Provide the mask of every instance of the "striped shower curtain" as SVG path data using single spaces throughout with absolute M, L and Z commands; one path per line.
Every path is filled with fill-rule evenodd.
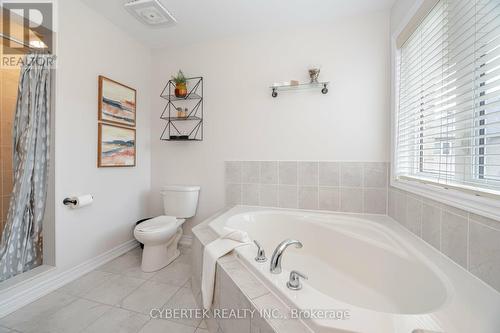
M 42 223 L 44 214 L 47 192 L 48 165 L 50 152 L 49 146 L 50 122 L 50 107 L 51 65 L 54 59 L 51 55 L 31 54 L 25 57 L 20 75 L 13 133 L 13 160 L 14 184 L 10 201 L 6 224 L 0 242 L 0 282 L 42 264 L 43 254 L 43 246 Z

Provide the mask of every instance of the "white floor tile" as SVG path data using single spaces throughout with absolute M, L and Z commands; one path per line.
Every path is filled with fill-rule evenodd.
M 85 296 L 89 292 L 94 289 L 108 281 L 114 276 L 112 273 L 99 271 L 92 271 L 78 279 L 60 288 L 58 291 L 78 296 Z
M 101 266 L 96 270 L 119 274 L 131 277 L 139 278 L 144 279 L 148 279 L 153 276 L 156 272 L 147 273 L 142 271 L 140 267 L 142 259 L 142 250 L 138 247 L 115 259 Z
M 180 286 L 178 287 L 184 286 L 189 279 L 191 274 L 191 269 L 190 265 L 181 261 L 175 261 L 169 265 L 161 270 L 152 277 L 151 280 L 173 285 Z
M 191 246 L 181 246 L 183 245 L 179 246 L 179 249 L 182 254 L 190 254 L 192 249 Z
M 166 309 L 200 309 L 197 305 L 193 294 L 190 288 L 181 288 L 167 303 L 164 307 Z M 196 316 L 192 316 L 191 318 L 176 318 L 171 320 L 181 324 L 190 325 L 188 326 L 198 327 L 201 321 L 201 318 L 196 318 Z
M 27 323 L 32 322 L 36 322 L 41 318 L 45 318 L 78 299 L 76 297 L 62 293 L 54 292 L 47 295 L 0 319 L 0 325 L 6 327 L 17 329 Z
M 120 275 L 115 275 L 110 279 L 96 288 L 92 290 L 84 296 L 87 299 L 111 305 L 117 305 L 127 296 L 138 287 L 147 280 L 138 279 Z
M 190 265 L 192 260 L 192 257 L 191 252 L 183 253 L 181 251 L 181 255 L 175 260 L 175 262 L 179 262 Z
M 135 333 L 139 332 L 144 325 L 149 321 L 149 316 L 140 314 L 122 309 L 113 308 L 98 319 L 84 330 L 83 333 Z
M 147 281 L 125 298 L 121 303 L 121 307 L 127 309 L 143 313 L 148 315 L 153 308 L 159 309 L 176 293 L 179 288 L 178 286 L 170 285 L 154 281 Z
M 206 329 L 202 328 L 197 328 L 199 329 L 196 329 L 195 333 L 208 333 L 210 332 Z
M 26 323 L 18 329 L 24 333 L 65 333 L 80 332 L 112 308 L 110 306 L 83 299 L 78 299 L 58 311 L 47 317 Z
M 193 333 L 196 329 L 193 327 L 187 326 L 180 324 L 175 323 L 167 320 L 159 319 L 152 319 L 144 326 L 140 333 Z
M 188 282 L 191 275 L 191 255 L 188 248 L 182 249 L 182 255 L 167 267 L 155 273 L 143 273 L 140 269 L 142 250 L 137 248 L 70 283 L 56 291 L 24 307 L 0 320 L 0 333 L 54 333 L 91 332 L 146 333 L 151 332 L 166 333 L 194 333 L 198 326 L 198 333 L 207 333 L 205 324 L 199 319 L 182 319 L 177 321 L 161 319 L 150 320 L 149 313 L 152 308 L 184 308 L 193 309 L 197 308 Z

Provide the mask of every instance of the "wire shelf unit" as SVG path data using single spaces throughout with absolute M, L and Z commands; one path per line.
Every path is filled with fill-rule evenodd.
M 159 119 L 165 120 L 166 124 L 159 139 L 166 141 L 203 141 L 203 77 L 193 77 L 187 78 L 188 92 L 185 97 L 177 97 L 175 94 L 175 83 L 170 79 L 160 94 L 161 98 L 165 99 L 167 103 Z M 179 117 L 177 114 L 177 108 L 189 109 L 186 117 Z

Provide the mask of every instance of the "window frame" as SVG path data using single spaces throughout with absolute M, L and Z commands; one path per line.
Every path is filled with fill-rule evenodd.
M 458 187 L 435 183 L 421 179 L 410 177 L 396 177 L 395 171 L 396 161 L 397 125 L 397 117 L 399 101 L 398 84 L 398 62 L 400 55 L 401 35 L 408 35 L 408 31 L 415 30 L 422 18 L 426 16 L 430 9 L 433 8 L 437 0 L 420 0 L 415 3 L 401 23 L 394 31 L 391 36 L 391 127 L 391 142 L 390 146 L 391 150 L 390 186 L 411 193 L 451 206 L 480 215 L 499 220 L 500 218 L 500 196 L 494 192 L 490 193 L 483 189 L 474 191 L 474 188 Z

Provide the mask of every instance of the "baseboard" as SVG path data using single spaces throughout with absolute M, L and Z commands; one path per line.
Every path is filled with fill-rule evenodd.
M 0 292 L 0 317 L 5 316 L 30 303 L 52 292 L 66 284 L 74 280 L 95 269 L 105 263 L 112 260 L 138 246 L 137 240 L 130 240 L 106 252 L 79 265 L 64 271 L 60 271 L 56 268 L 47 271 L 26 281 L 21 282 L 7 289 Z
M 192 243 L 192 236 L 190 235 L 183 235 L 180 240 L 179 243 L 179 244 L 183 246 L 190 247 Z

